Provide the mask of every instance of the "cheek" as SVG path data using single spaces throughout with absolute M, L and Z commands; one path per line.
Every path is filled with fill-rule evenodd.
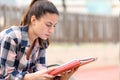
M 38 26 L 40 27 L 36 28 L 36 33 L 39 35 L 41 35 L 47 32 L 47 28 L 46 30 L 45 26 Z
M 41 29 L 40 27 L 36 29 L 37 36 L 38 35 L 39 35 L 43 33 L 42 27 Z
M 39 30 L 44 33 L 47 32 L 48 29 L 47 28 L 44 24 L 43 26 L 40 26 Z
M 35 26 L 35 28 L 34 28 L 37 35 L 41 35 L 47 32 L 48 29 L 47 28 L 45 24 L 41 23 L 37 23 Z

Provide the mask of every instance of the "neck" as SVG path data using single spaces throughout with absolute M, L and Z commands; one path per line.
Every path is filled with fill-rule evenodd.
M 28 31 L 28 36 L 30 44 L 32 44 L 37 37 L 32 29 L 32 26 L 29 26 Z

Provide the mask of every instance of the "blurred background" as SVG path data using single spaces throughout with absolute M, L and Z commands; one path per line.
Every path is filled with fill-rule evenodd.
M 81 67 L 78 70 L 73 76 L 74 76 L 74 80 L 107 80 L 105 79 L 114 80 L 119 80 L 120 72 L 119 68 L 120 64 L 119 65 L 120 58 L 119 53 L 120 55 L 120 0 L 49 0 L 51 1 L 55 4 L 58 9 L 60 13 L 59 21 L 56 28 L 55 29 L 55 33 L 51 36 L 50 41 L 51 39 L 51 44 L 47 50 L 47 65 L 54 64 L 61 64 L 65 63 L 74 59 L 82 59 L 92 57 L 98 57 L 97 61 L 94 62 Z M 28 6 L 30 4 L 31 0 L 0 0 L 0 31 L 4 29 L 13 25 L 19 25 L 20 21 L 25 10 Z

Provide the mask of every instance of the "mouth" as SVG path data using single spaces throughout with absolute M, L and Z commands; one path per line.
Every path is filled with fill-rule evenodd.
M 50 35 L 46 34 L 45 36 L 48 38 Z

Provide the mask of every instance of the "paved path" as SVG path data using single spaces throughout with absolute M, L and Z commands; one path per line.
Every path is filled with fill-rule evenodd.
M 120 80 L 119 77 L 120 76 L 119 71 L 120 71 L 118 66 L 112 66 L 110 67 L 106 67 L 93 69 L 83 70 L 82 71 L 79 67 L 79 70 L 74 74 L 75 80 Z

